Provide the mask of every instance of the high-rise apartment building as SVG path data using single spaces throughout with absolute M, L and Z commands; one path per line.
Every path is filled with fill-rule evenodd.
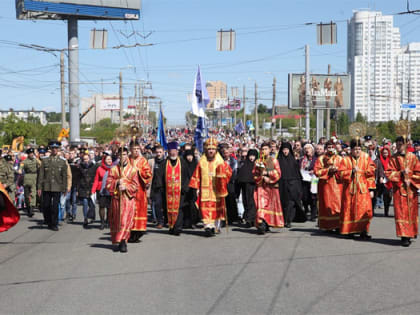
M 397 62 L 401 52 L 400 43 L 400 33 L 398 28 L 393 26 L 393 16 L 384 16 L 381 12 L 367 11 L 356 11 L 348 24 L 348 58 L 347 62 L 348 70 L 352 77 L 352 86 L 351 107 L 350 116 L 354 119 L 359 112 L 370 121 L 380 121 L 397 120 L 400 116 L 400 111 L 401 99 L 398 95 L 396 86 L 399 69 Z
M 397 80 L 396 89 L 396 96 L 401 104 L 416 104 L 417 109 L 410 110 L 410 119 L 420 119 L 420 47 L 420 43 L 411 43 L 406 46 L 401 48 L 399 55 L 397 56 L 396 71 Z

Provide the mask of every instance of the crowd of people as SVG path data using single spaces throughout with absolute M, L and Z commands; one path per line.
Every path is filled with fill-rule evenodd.
M 43 215 L 44 223 L 50 230 L 58 231 L 61 224 L 83 221 L 83 227 L 97 226 L 101 229 L 110 228 L 112 242 L 116 251 L 127 252 L 127 243 L 138 243 L 150 224 L 159 229 L 168 229 L 168 233 L 177 236 L 185 229 L 203 230 L 206 236 L 211 237 L 221 233 L 223 226 L 238 225 L 244 228 L 255 229 L 262 235 L 274 228 L 290 228 L 294 222 L 313 221 L 323 231 L 367 240 L 371 238 L 369 229 L 373 214 L 383 207 L 384 216 L 390 216 L 390 206 L 393 199 L 396 232 L 403 246 L 408 246 L 418 233 L 418 202 L 417 191 L 420 187 L 420 144 L 400 136 L 394 141 L 384 139 L 381 144 L 369 136 L 346 143 L 334 137 L 330 139 L 322 138 L 316 143 L 304 140 L 284 141 L 267 140 L 215 129 L 204 142 L 203 153 L 194 145 L 194 135 L 190 130 L 169 130 L 167 148 L 156 142 L 155 134 L 130 139 L 127 143 L 112 142 L 106 145 L 88 147 L 84 145 L 64 146 L 59 142 L 51 141 L 47 147 L 28 147 L 24 153 L 2 152 L 0 162 L 0 214 L 14 205 L 29 217 L 33 217 L 37 208 Z M 77 205 L 82 205 L 83 217 L 78 219 Z

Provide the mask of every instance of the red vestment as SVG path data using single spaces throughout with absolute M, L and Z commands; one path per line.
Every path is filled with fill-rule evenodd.
M 20 216 L 18 211 L 14 205 L 2 183 L 0 183 L 0 194 L 2 194 L 4 201 L 5 205 L 5 209 L 0 209 L 0 232 L 3 232 L 8 230 L 18 223 L 19 219 L 20 221 Z
M 168 159 L 166 163 L 165 176 L 166 200 L 166 202 L 169 228 L 172 229 L 177 221 L 181 199 L 181 162 L 179 158 L 177 158 L 175 166 L 172 166 L 171 162 Z
M 124 240 L 128 240 L 132 228 L 134 224 L 134 218 L 136 210 L 136 194 L 140 185 L 136 167 L 135 169 L 129 162 L 123 169 L 123 175 L 120 179 L 121 170 L 119 165 L 114 166 L 110 171 L 107 179 L 106 186 L 112 197 L 111 204 L 111 211 L 109 217 L 112 243 L 114 244 L 119 243 Z M 118 179 L 126 188 L 126 190 L 121 192 L 117 184 Z
M 390 160 L 388 169 L 385 172 L 386 177 L 392 182 L 393 186 L 394 207 L 396 228 L 396 233 L 398 237 L 405 237 L 414 238 L 418 233 L 418 196 L 417 191 L 420 186 L 420 163 L 417 158 L 413 153 L 408 152 L 405 157 L 399 154 L 394 155 Z M 408 191 L 405 183 L 404 182 L 404 176 L 408 177 L 410 181 L 410 185 Z M 409 170 L 408 175 L 403 175 L 402 173 L 407 167 Z
M 281 172 L 279 164 L 277 160 L 269 156 L 266 160 L 262 158 L 258 159 L 255 164 L 253 170 L 254 179 L 256 183 L 256 188 L 254 192 L 254 199 L 257 210 L 256 221 L 256 225 L 259 226 L 264 220 L 269 226 L 276 227 L 284 227 L 284 221 L 279 192 L 278 183 L 281 176 Z M 269 183 L 266 183 L 262 175 L 263 171 L 268 171 Z M 261 166 L 264 165 L 264 168 Z
M 367 153 L 361 152 L 360 156 L 357 160 L 353 156 L 348 156 L 342 159 L 337 175 L 339 180 L 343 181 L 343 186 L 342 203 L 340 215 L 340 234 L 349 234 L 365 232 L 369 231 L 370 222 L 373 215 L 372 208 L 372 204 L 369 189 L 375 189 L 375 172 L 376 166 Z M 357 166 L 358 170 L 354 175 L 351 171 Z
M 134 218 L 134 224 L 132 230 L 135 231 L 146 231 L 147 227 L 147 191 L 146 187 L 152 179 L 152 172 L 149 163 L 144 157 L 140 156 L 136 159 L 130 158 L 131 163 L 137 170 L 140 184 L 137 191 L 136 196 L 136 210 Z
M 338 155 L 326 155 L 326 154 L 319 157 L 316 161 L 314 167 L 314 174 L 319 178 L 318 187 L 319 213 L 318 217 L 319 223 L 319 228 L 322 230 L 333 230 L 340 227 L 340 220 L 341 202 L 343 187 L 342 183 L 338 181 L 335 173 L 328 172 L 330 167 L 335 166 L 338 170 L 342 158 Z
M 230 167 L 221 157 L 217 152 L 215 159 L 211 161 L 208 161 L 205 155 L 202 156 L 193 174 L 189 185 L 191 188 L 199 190 L 197 205 L 201 212 L 204 225 L 213 225 L 216 220 L 224 220 L 226 211 L 225 201 L 224 197 L 228 195 L 227 188 L 227 184 L 229 181 L 232 174 L 232 171 Z

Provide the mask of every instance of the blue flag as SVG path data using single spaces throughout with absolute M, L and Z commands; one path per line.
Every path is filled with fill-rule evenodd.
M 254 125 L 253 127 L 253 122 L 250 120 L 249 119 L 246 123 L 247 126 L 250 131 L 251 129 L 251 131 L 255 129 Z
M 198 67 L 197 75 L 194 84 L 194 88 L 192 98 L 192 113 L 197 116 L 200 117 L 205 117 L 205 112 L 207 105 L 210 101 L 210 99 L 206 88 L 205 83 L 202 79 L 200 69 L 200 67 Z
M 242 134 L 244 131 L 244 127 L 242 121 L 242 120 L 234 127 L 235 131 L 239 134 Z
M 194 138 L 194 142 L 196 147 L 199 151 L 201 153 L 203 153 L 203 145 L 204 141 L 207 137 L 207 128 L 205 122 L 205 118 L 201 117 L 198 117 L 197 126 L 195 132 Z
M 167 143 L 164 126 L 162 110 L 160 108 L 158 124 L 157 141 L 166 151 L 167 149 Z

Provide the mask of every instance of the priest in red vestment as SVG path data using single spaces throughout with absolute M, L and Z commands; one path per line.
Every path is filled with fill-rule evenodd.
M 338 178 L 343 181 L 342 205 L 340 215 L 340 233 L 351 236 L 355 234 L 360 234 L 360 238 L 364 241 L 372 237 L 368 234 L 371 220 L 373 215 L 371 198 L 373 198 L 373 191 L 375 188 L 375 172 L 376 166 L 367 153 L 362 152 L 362 146 L 359 140 L 352 139 L 350 146 L 352 154 L 342 159 L 338 172 Z
M 401 242 L 402 246 L 407 247 L 411 244 L 411 238 L 417 237 L 418 231 L 418 194 L 417 192 L 420 187 L 420 163 L 415 155 L 407 150 L 405 138 L 399 136 L 396 141 L 397 151 L 390 160 L 388 169 L 385 172 L 387 179 L 392 182 L 393 186 L 394 208 L 396 231 L 397 237 L 401 237 Z
M 111 169 L 107 179 L 106 186 L 112 197 L 111 204 L 111 211 L 109 219 L 112 243 L 117 244 L 120 252 L 127 252 L 127 245 L 126 243 L 130 236 L 131 229 L 133 228 L 136 209 L 136 194 L 139 188 L 140 184 L 138 176 L 138 172 L 136 168 L 132 166 L 128 157 L 128 148 L 120 149 L 120 153 L 122 157 L 120 164 L 115 166 Z
M 262 235 L 267 231 L 269 231 L 269 227 L 284 227 L 284 222 L 278 186 L 278 182 L 281 176 L 281 170 L 278 162 L 275 158 L 270 156 L 270 143 L 266 142 L 261 145 L 260 157 L 256 162 L 254 166 L 253 173 L 256 184 L 256 188 L 254 192 L 254 198 L 257 211 L 256 220 L 256 226 L 259 234 Z
M 316 161 L 314 167 L 314 174 L 319 178 L 318 187 L 319 212 L 318 216 L 319 226 L 321 230 L 338 232 L 340 227 L 340 216 L 342 192 L 343 188 L 341 182 L 337 179 L 336 175 L 342 159 L 337 153 L 335 148 L 335 144 L 331 139 L 326 146 L 326 153 L 320 156 Z
M 178 152 L 178 142 L 170 142 L 168 145 L 168 157 L 165 163 L 165 166 L 163 174 L 163 180 L 165 188 L 165 203 L 164 205 L 167 213 L 168 219 L 169 233 L 176 236 L 179 236 L 182 230 L 184 219 L 184 212 L 183 210 L 186 202 L 185 198 L 189 189 L 189 182 L 188 169 L 184 159 L 179 157 Z
M 214 138 L 210 138 L 205 141 L 204 148 L 205 153 L 201 158 L 191 178 L 189 186 L 198 191 L 197 203 L 201 213 L 203 222 L 205 226 L 205 231 L 207 236 L 214 236 L 216 232 L 216 228 L 220 228 L 220 221 L 225 220 L 226 216 L 226 211 L 225 198 L 228 194 L 227 185 L 232 174 L 231 168 L 223 159 L 217 151 L 218 141 Z
M 18 223 L 20 219 L 19 213 L 7 192 L 2 183 L 0 181 L 0 232 L 4 232 L 8 230 Z
M 133 139 L 130 143 L 130 149 L 131 153 L 130 160 L 131 165 L 136 169 L 138 173 L 139 185 L 136 195 L 136 211 L 134 217 L 134 224 L 131 230 L 131 234 L 128 242 L 134 243 L 138 243 L 145 232 L 147 228 L 147 187 L 152 179 L 152 172 L 148 162 L 141 154 L 141 148 L 138 139 Z

